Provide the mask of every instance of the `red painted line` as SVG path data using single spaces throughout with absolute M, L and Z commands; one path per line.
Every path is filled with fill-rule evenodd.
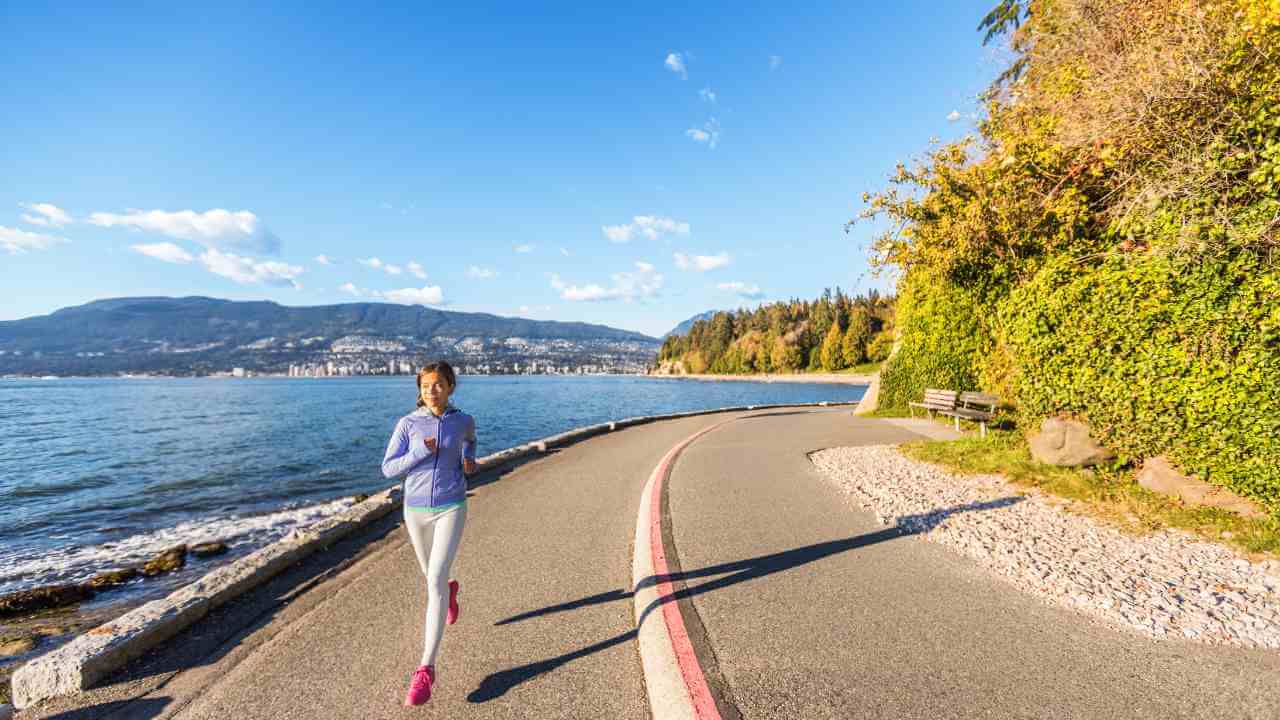
M 661 579 L 655 587 L 662 603 L 663 616 L 678 664 L 698 718 L 705 720 L 722 720 L 719 712 L 693 648 L 675 598 L 673 585 L 667 577 L 670 573 L 663 548 L 661 521 L 661 503 L 663 484 L 674 461 L 681 451 L 695 440 L 733 420 L 726 420 L 696 433 L 669 450 L 653 473 L 653 490 L 651 494 L 650 535 L 652 563 L 654 575 Z

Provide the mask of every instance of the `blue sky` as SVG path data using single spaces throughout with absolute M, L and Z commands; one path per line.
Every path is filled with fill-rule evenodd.
M 657 335 L 697 312 L 792 297 L 812 298 L 828 285 L 859 291 L 893 284 L 867 275 L 868 224 L 846 235 L 842 225 L 860 210 L 862 192 L 882 187 L 896 163 L 921 155 L 932 138 L 951 139 L 972 130 L 977 95 L 1001 69 L 1002 51 L 983 47 L 975 25 L 994 0 L 918 1 L 895 3 L 783 3 L 614 8 L 601 4 L 472 3 L 397 9 L 340 5 L 173 7 L 182 3 L 131 4 L 126 8 L 6 3 L 0 12 L 7 39 L 0 75 L 10 101 L 0 119 L 0 155 L 7 181 L 0 186 L 0 320 L 27 317 L 100 298 L 136 295 L 202 295 L 306 305 L 359 301 L 419 302 L 444 309 L 607 324 Z

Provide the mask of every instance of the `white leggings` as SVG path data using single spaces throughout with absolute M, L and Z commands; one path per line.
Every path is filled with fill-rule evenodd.
M 425 618 L 424 645 L 421 665 L 434 665 L 444 630 L 449 593 L 448 586 L 449 572 L 458 550 L 466 519 L 466 504 L 440 513 L 410 511 L 406 505 L 404 512 L 405 524 L 422 571 L 427 578 L 427 605 Z

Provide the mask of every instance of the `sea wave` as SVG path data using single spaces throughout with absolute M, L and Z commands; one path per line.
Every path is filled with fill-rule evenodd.
M 129 536 L 122 539 L 98 545 L 68 547 L 34 556 L 28 553 L 0 551 L 0 594 L 42 585 L 83 581 L 102 571 L 142 563 L 161 551 L 179 544 L 190 545 L 217 540 L 226 543 L 232 552 L 246 552 L 278 539 L 295 529 L 311 525 L 351 506 L 354 502 L 348 497 L 327 502 L 286 509 L 263 515 L 200 518 L 170 527 Z

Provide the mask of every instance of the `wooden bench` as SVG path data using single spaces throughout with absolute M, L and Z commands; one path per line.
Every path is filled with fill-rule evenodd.
M 979 392 L 963 392 L 959 396 L 954 407 L 947 410 L 938 410 L 942 414 L 954 417 L 956 430 L 960 431 L 960 419 L 966 419 L 980 424 L 980 436 L 985 437 L 988 423 L 994 416 L 998 400 L 996 396 Z
M 952 390 L 927 388 L 922 402 L 909 402 L 909 412 L 914 418 L 914 408 L 919 407 L 925 410 L 931 418 L 936 411 L 946 413 L 952 411 L 956 408 L 958 393 Z

